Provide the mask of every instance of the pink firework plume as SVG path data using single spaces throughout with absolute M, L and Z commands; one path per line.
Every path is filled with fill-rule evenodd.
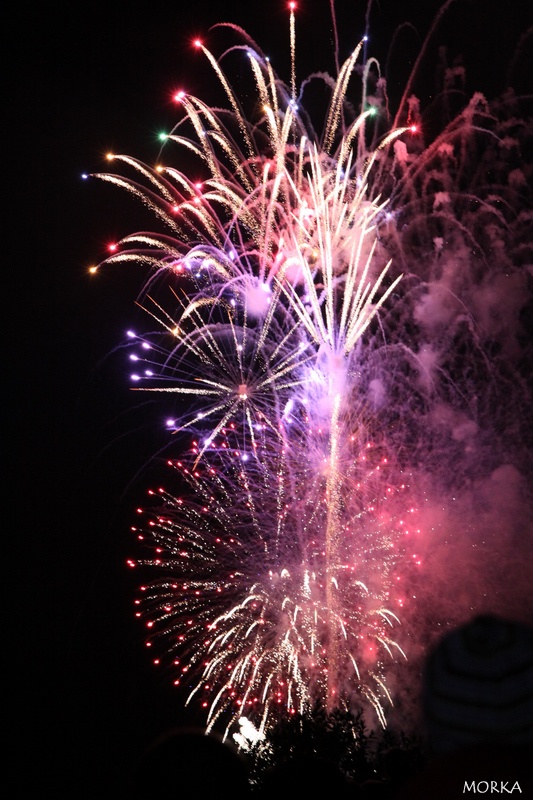
M 423 567 L 420 505 L 428 502 L 427 474 L 439 491 L 474 471 L 474 437 L 498 464 L 498 442 L 482 442 L 483 402 L 495 403 L 502 371 L 486 354 L 470 285 L 461 277 L 460 262 L 466 242 L 483 262 L 502 229 L 517 224 L 502 206 L 503 191 L 488 193 L 471 169 L 468 152 L 479 152 L 496 117 L 480 94 L 423 150 L 416 101 L 410 99 L 404 122 L 378 138 L 379 119 L 386 104 L 384 82 L 378 80 L 370 97 L 371 65 L 363 65 L 363 111 L 356 115 L 348 98 L 361 55 L 362 41 L 328 84 L 331 96 L 320 134 L 310 125 L 294 75 L 294 15 L 291 9 L 292 72 L 290 86 L 283 85 L 253 40 L 231 25 L 241 42 L 226 52 L 245 58 L 257 92 L 252 117 L 246 115 L 218 60 L 197 41 L 223 88 L 228 107 L 214 109 L 190 94 L 177 94 L 182 116 L 164 145 L 178 167 L 159 162 L 154 169 L 124 155 L 107 156 L 130 176 L 97 175 L 137 196 L 161 221 L 166 233 L 138 233 L 125 237 L 105 264 L 143 263 L 155 271 L 142 297 L 159 331 L 133 339 L 131 357 L 139 363 L 135 389 L 174 394 L 181 412 L 168 425 L 180 450 L 168 460 L 176 491 L 158 490 L 136 531 L 153 553 L 129 563 L 158 576 L 143 587 L 137 605 L 149 631 L 148 644 L 164 651 L 179 684 L 207 708 L 207 725 L 224 724 L 228 731 L 242 716 L 252 718 L 261 733 L 283 713 L 305 712 L 317 701 L 332 709 L 368 701 L 382 724 L 392 698 L 387 676 L 391 663 L 405 659 L 409 635 L 401 619 L 413 619 L 413 591 Z M 186 175 L 195 160 L 206 176 L 197 184 Z M 467 352 L 474 361 L 478 376 L 462 374 Z M 460 469 L 449 468 L 460 450 Z M 481 384 L 486 398 L 473 398 Z

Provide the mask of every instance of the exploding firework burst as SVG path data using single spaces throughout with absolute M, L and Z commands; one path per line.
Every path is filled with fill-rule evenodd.
M 215 109 L 182 91 L 175 97 L 183 112 L 164 148 L 181 166 L 147 166 L 128 156 L 110 155 L 130 176 L 97 175 L 137 196 L 164 224 L 167 233 L 138 233 L 125 237 L 105 263 L 141 262 L 156 270 L 143 295 L 143 306 L 158 324 L 158 332 L 134 338 L 131 355 L 141 369 L 132 377 L 141 391 L 173 393 L 181 411 L 168 425 L 182 450 L 168 461 L 177 491 L 160 490 L 135 531 L 154 551 L 150 558 L 131 560 L 131 565 L 153 568 L 159 577 L 143 587 L 138 605 L 150 632 L 148 644 L 161 643 L 175 669 L 175 678 L 208 708 L 208 727 L 222 720 L 228 729 L 245 712 L 263 730 L 282 713 L 304 712 L 317 700 L 332 708 L 368 699 L 382 725 L 391 695 L 387 683 L 387 665 L 406 654 L 399 628 L 410 584 L 420 567 L 418 505 L 427 487 L 419 480 L 422 452 L 426 471 L 439 486 L 453 483 L 449 451 L 438 443 L 451 432 L 463 464 L 486 416 L 473 399 L 474 387 L 483 385 L 487 405 L 501 392 L 501 369 L 489 359 L 460 275 L 460 258 L 468 242 L 482 265 L 491 249 L 481 234 L 493 240 L 515 220 L 501 205 L 504 191 L 482 192 L 468 168 L 467 148 L 477 150 L 495 116 L 479 94 L 428 148 L 422 151 L 413 101 L 404 122 L 376 139 L 381 104 L 377 95 L 355 115 L 348 97 L 362 42 L 340 68 L 320 132 L 312 128 L 294 77 L 294 14 L 291 10 L 292 73 L 290 86 L 283 85 L 254 41 L 232 25 L 241 42 L 227 52 L 246 59 L 258 95 L 253 118 L 246 115 L 219 62 L 200 41 L 197 46 L 209 61 L 227 97 L 227 109 Z M 465 382 L 461 352 L 475 350 L 478 375 Z M 206 177 L 196 184 L 187 176 L 191 159 L 200 162 Z M 495 442 L 484 446 L 498 464 Z M 365 93 L 370 71 L 364 66 Z

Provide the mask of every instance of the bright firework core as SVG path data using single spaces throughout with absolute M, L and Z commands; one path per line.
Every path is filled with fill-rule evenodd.
M 137 531 L 154 555 L 129 562 L 158 575 L 142 588 L 138 612 L 149 628 L 149 645 L 165 650 L 176 682 L 207 707 L 207 727 L 221 723 L 228 731 L 243 715 L 254 720 L 260 732 L 284 713 L 305 713 L 317 700 L 330 710 L 369 703 L 382 725 L 393 698 L 388 680 L 391 664 L 406 659 L 415 639 L 409 624 L 415 618 L 428 537 L 438 536 L 433 509 L 461 495 L 461 482 L 490 480 L 506 460 L 490 414 L 502 398 L 503 363 L 486 352 L 487 333 L 470 269 L 465 278 L 465 252 L 475 253 L 487 303 L 497 316 L 494 283 L 499 267 L 492 258 L 494 242 L 517 221 L 508 196 L 506 217 L 496 189 L 488 196 L 467 159 L 484 148 L 484 127 L 495 123 L 485 99 L 479 96 L 424 150 L 413 101 L 401 124 L 383 135 L 385 87 L 381 80 L 368 97 L 372 73 L 364 67 L 362 114 L 352 113 L 362 41 L 339 70 L 320 133 L 311 126 L 292 71 L 290 87 L 283 85 L 255 43 L 245 37 L 234 50 L 248 65 L 258 93 L 252 119 L 246 116 L 219 63 L 200 39 L 194 44 L 208 59 L 226 95 L 227 110 L 214 109 L 182 90 L 176 95 L 181 119 L 165 140 L 164 156 L 153 169 L 125 155 L 111 157 L 134 176 L 98 175 L 138 197 L 164 223 L 166 233 L 136 233 L 111 246 L 107 264 L 140 261 L 156 271 L 144 294 L 144 307 L 158 324 L 158 332 L 130 337 L 130 358 L 136 362 L 135 389 L 173 394 L 180 408 L 166 425 L 178 434 L 169 446 L 180 450 L 167 461 L 177 490 L 159 490 Z M 187 177 L 192 158 L 203 179 Z M 521 278 L 507 258 L 518 291 Z M 291 3 L 291 50 L 294 46 L 294 15 Z

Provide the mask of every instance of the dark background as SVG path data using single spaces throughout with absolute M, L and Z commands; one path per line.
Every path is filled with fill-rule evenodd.
M 165 442 L 161 409 L 129 392 L 125 359 L 117 348 L 129 326 L 145 323 L 134 303 L 145 276 L 140 268 L 114 266 L 92 278 L 87 267 L 105 257 L 106 243 L 147 224 L 134 204 L 114 187 L 81 179 L 81 173 L 105 169 L 104 154 L 109 148 L 152 162 L 158 153 L 157 133 L 178 118 L 170 96 L 180 86 L 210 102 L 214 89 L 211 68 L 190 43 L 199 34 L 219 54 L 224 35 L 207 31 L 214 22 L 233 21 L 245 28 L 271 56 L 276 71 L 289 80 L 288 15 L 285 2 L 220 2 L 216 8 L 204 0 L 188 4 L 158 0 L 137 4 L 118 1 L 64 4 L 21 0 L 3 12 L 2 124 L 3 234 L 3 426 L 5 434 L 2 507 L 4 555 L 1 561 L 4 658 L 8 671 L 3 687 L 9 714 L 7 730 L 21 768 L 17 775 L 40 789 L 51 788 L 57 797 L 82 797 L 105 787 L 119 797 L 143 748 L 168 727 L 201 719 L 184 710 L 168 675 L 158 675 L 143 647 L 143 631 L 133 616 L 133 598 L 139 578 L 128 571 L 124 561 L 138 551 L 129 529 L 136 504 L 150 484 L 150 459 Z M 505 87 L 505 72 L 522 33 L 533 21 L 529 0 L 457 0 L 433 39 L 414 91 L 427 100 L 434 92 L 437 47 L 447 44 L 450 63 L 461 54 L 467 69 L 467 91 L 482 90 L 492 97 Z M 371 10 L 369 51 L 385 64 L 397 24 L 410 19 L 417 29 L 406 31 L 391 54 L 387 80 L 392 100 L 397 99 L 440 2 L 436 0 L 383 0 Z M 297 71 L 300 79 L 315 68 L 333 70 L 331 26 L 328 0 L 301 0 L 297 20 Z M 364 34 L 366 2 L 337 2 L 341 60 Z M 532 70 L 524 69 L 517 90 L 527 90 Z

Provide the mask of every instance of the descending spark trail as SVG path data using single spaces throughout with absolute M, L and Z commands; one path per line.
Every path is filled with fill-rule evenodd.
M 129 177 L 107 172 L 96 176 L 132 193 L 164 223 L 168 233 L 138 233 L 125 237 L 104 264 L 139 262 L 155 270 L 167 289 L 162 299 L 155 295 L 155 277 L 144 291 L 144 307 L 158 324 L 158 332 L 134 338 L 130 357 L 143 368 L 133 378 L 141 391 L 172 393 L 180 404 L 179 418 L 168 422 L 183 450 L 168 462 L 177 490 L 159 490 L 136 530 L 154 554 L 129 564 L 155 569 L 160 577 L 143 587 L 137 604 L 150 632 L 148 644 L 163 643 L 180 683 L 207 708 L 208 728 L 221 721 L 228 730 L 244 712 L 263 730 L 282 713 L 303 712 L 319 699 L 331 710 L 367 698 L 382 725 L 391 696 L 387 683 L 387 668 L 407 647 L 398 635 L 410 583 L 416 584 L 422 538 L 418 506 L 426 497 L 426 484 L 421 480 L 420 453 L 436 453 L 432 479 L 441 487 L 452 470 L 436 444 L 443 419 L 453 420 L 459 442 L 472 437 L 482 421 L 475 422 L 471 395 L 461 381 L 459 365 L 448 365 L 437 343 L 470 327 L 463 293 L 450 289 L 442 272 L 439 291 L 446 293 L 448 309 L 431 318 L 436 283 L 422 276 L 430 261 L 436 265 L 443 248 L 469 236 L 460 216 L 442 210 L 453 203 L 453 173 L 458 197 L 465 135 L 477 136 L 490 112 L 479 95 L 417 161 L 409 154 L 408 139 L 420 133 L 411 120 L 369 145 L 380 103 L 351 116 L 348 93 L 363 42 L 340 67 L 320 134 L 311 127 L 297 94 L 294 48 L 294 9 L 291 3 L 291 84 L 283 85 L 255 43 L 235 26 L 226 26 L 242 38 L 229 52 L 247 58 L 261 107 L 258 118 L 248 119 L 218 61 L 200 40 L 195 44 L 211 64 L 226 96 L 229 108 L 216 110 L 183 91 L 175 96 L 184 114 L 166 141 L 177 148 L 177 163 L 200 162 L 206 178 L 195 184 L 180 167 L 159 164 L 153 169 L 126 155 L 108 155 L 109 163 L 122 164 Z M 404 245 L 420 214 L 425 216 L 430 243 L 417 275 Z M 495 201 L 486 195 L 469 204 L 468 212 L 498 218 Z M 402 418 L 401 392 L 419 409 Z M 470 338 L 483 365 L 483 348 L 474 335 Z M 431 194 L 418 186 L 431 178 L 436 187 Z M 494 386 L 493 370 L 486 369 L 485 388 Z

